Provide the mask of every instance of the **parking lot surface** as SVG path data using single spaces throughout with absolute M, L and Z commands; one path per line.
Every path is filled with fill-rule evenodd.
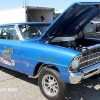
M 1 69 L 0 70 L 0 100 L 47 100 L 42 94 L 39 89 L 37 82 L 37 80 L 32 78 L 30 78 L 26 75 L 10 70 L 10 69 L 3 68 Z M 96 79 L 87 79 L 82 81 L 82 83 L 75 85 L 70 85 L 69 88 L 70 88 L 67 95 L 66 94 L 65 100 L 100 100 L 100 78 Z

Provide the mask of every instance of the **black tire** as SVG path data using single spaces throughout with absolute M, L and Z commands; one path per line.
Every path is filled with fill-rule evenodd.
M 65 84 L 62 80 L 58 71 L 55 70 L 50 68 L 44 68 L 41 72 L 38 78 L 38 84 L 40 88 L 41 91 L 46 98 L 50 100 L 63 100 L 65 97 L 66 92 L 67 94 L 68 88 L 68 84 Z M 51 89 L 49 86 L 46 92 L 46 88 L 45 90 L 42 84 L 43 83 L 43 79 L 46 79 L 44 78 L 48 76 L 52 77 L 49 79 L 53 80 L 53 77 L 57 83 L 58 89 L 57 87 L 58 91 L 55 95 L 51 95 L 50 96 L 49 91 L 50 89 L 50 93 L 52 89 L 52 92 L 53 92 L 53 90 L 54 86 L 54 83 L 53 86 L 52 85 L 50 86 L 53 87 L 53 89 L 52 87 Z M 48 80 L 49 85 L 48 86 L 51 84 Z M 48 77 L 47 79 L 49 80 Z M 55 93 L 53 93 L 52 93 L 53 94 Z
M 93 76 L 89 78 L 93 79 L 96 79 L 100 77 L 100 74 L 96 75 Z

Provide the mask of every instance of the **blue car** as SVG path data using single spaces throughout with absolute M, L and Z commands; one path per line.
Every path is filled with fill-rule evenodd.
M 1 66 L 20 72 L 32 77 L 37 78 L 38 78 L 38 84 L 40 88 L 41 91 L 45 97 L 51 100 L 63 100 L 63 99 L 68 91 L 69 84 L 77 84 L 81 82 L 83 80 L 87 78 L 92 77 L 98 78 L 100 75 L 100 40 L 95 38 L 88 38 L 84 37 L 84 33 L 83 28 L 94 18 L 100 14 L 100 2 L 79 2 L 73 4 L 68 8 L 51 24 L 52 23 L 42 22 L 33 22 L 19 23 L 0 25 L 0 66 Z

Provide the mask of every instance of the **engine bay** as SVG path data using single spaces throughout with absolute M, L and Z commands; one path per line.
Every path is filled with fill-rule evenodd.
M 88 49 L 92 47 L 93 49 L 93 47 L 96 48 L 94 47 L 98 45 L 99 47 L 100 45 L 99 46 L 100 41 L 93 40 L 91 39 L 79 38 L 76 36 L 71 36 L 69 37 L 56 37 L 52 39 L 50 44 L 56 45 L 64 47 L 74 49 L 72 50 L 76 50 L 80 52 L 83 52 Z

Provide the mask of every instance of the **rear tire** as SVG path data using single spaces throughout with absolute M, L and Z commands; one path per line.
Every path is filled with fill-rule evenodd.
M 65 97 L 66 92 L 67 94 L 68 89 L 68 85 L 63 82 L 58 71 L 54 70 L 50 68 L 44 68 L 41 72 L 38 79 L 38 82 L 40 89 L 44 96 L 50 100 L 63 100 Z

